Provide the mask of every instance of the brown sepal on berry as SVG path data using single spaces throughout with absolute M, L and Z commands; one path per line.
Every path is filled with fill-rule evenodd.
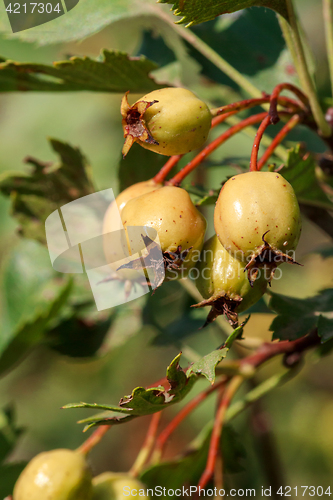
M 200 303 L 192 305 L 191 307 L 198 308 L 207 306 L 211 306 L 211 309 L 204 324 L 202 328 L 206 327 L 208 325 L 214 321 L 218 316 L 223 315 L 226 317 L 230 325 L 235 329 L 238 325 L 238 319 L 237 308 L 242 301 L 242 297 L 231 299 L 226 295 L 222 295 L 218 297 L 210 297 L 209 299 L 201 301 Z
M 165 273 L 169 270 L 172 269 L 176 270 L 181 268 L 182 264 L 192 247 L 182 251 L 182 247 L 180 245 L 175 252 L 163 252 L 163 258 L 161 259 L 161 247 L 147 236 L 141 235 L 142 238 L 148 250 L 148 255 L 144 258 L 139 258 L 129 262 L 119 267 L 117 271 L 121 269 L 133 269 L 138 270 L 153 269 L 155 276 L 154 282 L 147 281 L 148 285 L 155 289 L 162 285 L 165 277 Z
M 263 234 L 262 239 L 263 243 L 252 256 L 250 260 L 245 267 L 244 271 L 246 270 L 248 274 L 248 279 L 252 288 L 257 278 L 260 269 L 264 268 L 269 270 L 270 276 L 269 274 L 268 281 L 269 285 L 271 286 L 271 281 L 273 278 L 275 271 L 279 264 L 285 262 L 302 266 L 303 265 L 296 261 L 290 256 L 280 251 L 275 249 L 265 240 L 265 235 L 270 231 L 268 231 Z
M 143 117 L 146 110 L 151 106 L 158 101 L 155 100 L 150 102 L 144 101 L 138 101 L 132 106 L 129 105 L 127 97 L 129 92 L 126 92 L 122 99 L 121 106 L 122 124 L 125 140 L 122 150 L 123 157 L 125 157 L 130 149 L 134 142 L 139 141 L 158 145 L 159 143 L 153 138 L 145 124 Z

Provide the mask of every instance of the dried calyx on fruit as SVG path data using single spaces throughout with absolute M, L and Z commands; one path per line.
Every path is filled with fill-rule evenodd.
M 127 229 L 132 226 L 147 226 L 146 233 L 143 237 L 152 244 L 149 247 L 151 253 L 155 252 L 157 243 L 163 254 L 163 262 L 158 262 L 152 258 L 152 263 L 156 276 L 155 286 L 159 286 L 164 281 L 164 271 L 166 280 L 178 279 L 186 276 L 188 272 L 195 264 L 199 257 L 203 243 L 206 227 L 206 220 L 194 205 L 187 191 L 181 188 L 171 186 L 167 186 L 143 195 L 128 202 L 122 212 L 122 220 L 127 236 L 129 250 L 133 243 Z M 133 269 L 134 262 L 125 266 Z M 164 265 L 161 274 L 159 265 Z M 155 241 L 157 232 L 158 241 Z
M 245 264 L 233 257 L 221 244 L 216 235 L 213 235 L 204 245 L 202 252 L 200 261 L 196 267 L 198 276 L 196 280 L 196 286 L 205 300 L 191 307 L 200 307 L 211 306 L 211 310 L 206 321 L 205 326 L 213 321 L 220 315 L 224 314 L 233 327 L 238 326 L 238 313 L 243 312 L 258 301 L 263 295 L 267 288 L 267 281 L 265 275 L 265 269 L 260 269 L 260 275 L 252 288 L 248 280 L 245 268 Z
M 41 453 L 32 459 L 20 475 L 14 487 L 13 500 L 92 500 L 92 478 L 84 456 L 81 452 L 64 449 L 57 449 L 47 452 Z
M 201 147 L 207 139 L 211 124 L 211 113 L 206 104 L 195 96 L 191 91 L 181 88 L 166 88 L 154 91 L 144 96 L 131 107 L 128 102 L 126 94 L 123 98 L 121 108 L 123 130 L 124 130 L 125 143 L 122 152 L 125 157 L 134 142 L 138 142 L 142 147 L 166 156 L 184 154 Z
M 283 262 L 298 264 L 294 258 L 294 251 L 297 246 L 301 232 L 301 220 L 299 207 L 295 193 L 291 185 L 279 174 L 275 172 L 248 172 L 231 177 L 223 186 L 217 201 L 214 214 L 214 224 L 216 233 L 224 248 L 236 258 L 246 263 L 246 267 L 251 285 L 255 280 L 259 269 L 265 267 L 270 269 L 269 282 L 277 266 Z
M 93 495 L 92 500 L 119 500 L 124 499 L 130 496 L 131 497 L 149 498 L 146 492 L 145 486 L 138 480 L 127 474 L 108 472 L 106 472 L 93 478 Z

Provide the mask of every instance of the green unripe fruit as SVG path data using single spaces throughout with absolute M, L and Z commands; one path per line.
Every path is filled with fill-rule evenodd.
M 300 210 L 295 193 L 291 185 L 279 174 L 275 172 L 248 172 L 230 178 L 224 185 L 219 195 L 214 212 L 214 224 L 216 233 L 224 248 L 239 259 L 245 260 L 258 253 L 263 244 L 263 235 L 272 250 L 284 253 L 289 250 L 295 250 L 301 234 L 301 225 Z
M 66 449 L 58 449 L 52 451 L 41 453 L 32 459 L 20 475 L 15 486 L 13 496 L 13 500 L 92 500 L 92 478 L 84 456 L 79 452 Z
M 134 141 L 138 142 L 141 146 L 157 153 L 168 156 L 188 153 L 201 147 L 207 139 L 211 124 L 212 117 L 209 109 L 205 103 L 195 96 L 191 91 L 181 88 L 166 88 L 154 91 L 144 96 L 131 107 L 128 104 L 126 95 L 123 101 L 122 106 L 123 124 L 124 134 L 126 138 L 123 154 L 126 155 Z
M 123 499 L 136 497 L 141 498 L 150 498 L 146 493 L 146 488 L 141 482 L 126 474 L 106 472 L 98 476 L 93 479 L 93 496 L 92 500 L 123 500 Z
M 131 226 L 146 226 L 154 229 L 157 233 L 161 249 L 164 255 L 169 256 L 173 253 L 178 253 L 180 257 L 182 252 L 186 251 L 186 256 L 183 254 L 180 267 L 182 275 L 180 277 L 177 270 L 172 265 L 169 278 L 184 277 L 189 269 L 193 266 L 198 259 L 203 244 L 206 227 L 206 223 L 205 219 L 195 207 L 188 193 L 182 188 L 171 186 L 167 186 L 135 198 L 127 203 L 122 212 L 122 220 L 125 230 Z M 148 228 L 147 235 L 153 240 L 155 240 L 155 232 L 150 232 Z
M 214 224 L 216 233 L 221 243 L 234 257 L 247 263 L 248 277 L 252 284 L 256 278 L 256 271 L 264 266 L 271 268 L 271 278 L 277 266 L 283 262 L 297 263 L 291 255 L 296 248 L 301 234 L 301 220 L 299 207 L 295 193 L 291 185 L 279 174 L 275 172 L 248 172 L 230 178 L 222 188 L 217 201 L 214 213 Z
M 260 275 L 252 287 L 249 282 L 244 263 L 234 258 L 221 244 L 216 235 L 213 235 L 204 245 L 201 255 L 201 259 L 196 268 L 198 271 L 198 276 L 196 280 L 196 285 L 199 291 L 205 300 L 194 307 L 212 306 L 212 309 L 208 317 L 207 323 L 212 322 L 219 314 L 225 314 L 230 322 L 234 327 L 237 323 L 237 314 L 243 312 L 257 302 L 265 292 L 267 288 L 267 282 L 264 269 L 260 270 Z

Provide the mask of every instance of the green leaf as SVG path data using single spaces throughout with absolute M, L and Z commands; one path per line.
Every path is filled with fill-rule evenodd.
M 250 315 L 229 335 L 224 345 L 224 347 L 226 347 L 230 349 L 234 341 L 242 338 L 244 327 L 249 320 L 250 319 Z
M 12 463 L 4 464 L 0 466 L 0 498 L 4 499 L 12 494 L 14 486 L 19 476 L 28 463 L 26 462 L 20 462 L 18 463 Z
M 333 339 L 333 318 L 328 318 L 324 316 L 320 315 L 318 321 L 318 333 L 321 338 L 322 342 L 324 343 L 332 339 Z M 333 310 L 333 305 L 332 308 Z
M 333 289 L 325 289 L 315 296 L 310 298 L 302 299 L 298 299 L 276 294 L 270 292 L 271 298 L 269 303 L 269 307 L 278 314 L 270 326 L 270 330 L 273 331 L 273 339 L 288 340 L 294 340 L 307 334 L 316 327 L 318 328 L 318 335 L 322 338 L 322 342 L 326 342 L 333 337 L 332 321 L 331 317 L 333 309 Z M 326 315 L 321 315 L 318 313 L 326 313 Z
M 226 357 L 229 350 L 229 348 L 225 348 L 216 350 L 207 355 L 200 360 L 194 363 L 188 370 L 186 374 L 188 377 L 192 374 L 201 375 L 207 378 L 208 381 L 213 385 L 215 381 L 215 369 L 218 364 Z
M 164 3 L 173 4 L 172 9 L 176 16 L 183 16 L 177 23 L 186 23 L 187 27 L 205 22 L 223 14 L 235 12 L 242 9 L 255 6 L 260 7 L 267 7 L 277 12 L 287 19 L 288 19 L 288 10 L 285 0 L 219 0 L 207 3 L 205 0 L 189 0 L 185 1 L 179 0 L 158 0 L 159 3 Z
M 22 435 L 23 429 L 16 426 L 14 409 L 11 405 L 1 410 L 0 410 L 0 463 L 4 461 L 14 448 L 18 439 Z
M 314 159 L 310 153 L 302 151 L 300 144 L 297 147 L 289 151 L 289 154 L 287 163 L 279 172 L 293 187 L 300 203 L 316 207 L 332 210 L 333 208 L 333 204 L 321 188 L 318 182 L 315 172 L 316 164 Z
M 99 60 L 95 60 L 88 57 L 73 57 L 67 61 L 54 62 L 52 66 L 41 64 L 15 62 L 10 60 L 0 63 L 0 91 L 85 91 L 108 92 L 146 92 L 160 88 L 148 74 L 159 66 L 143 57 L 133 59 L 123 52 L 103 50 Z
M 59 207 L 69 202 L 94 192 L 93 187 L 88 174 L 89 168 L 87 161 L 78 148 L 54 139 L 50 139 L 50 144 L 54 152 L 58 154 L 60 158 L 57 163 L 43 162 L 30 157 L 26 158 L 26 163 L 32 165 L 32 171 L 30 175 L 7 173 L 0 176 L 0 192 L 12 198 L 12 215 L 17 218 L 21 226 L 21 235 L 45 243 L 45 221 L 48 216 Z
M 56 326 L 48 331 L 46 337 L 49 346 L 61 354 L 75 358 L 91 357 L 97 354 L 103 343 L 106 335 L 115 319 L 116 315 L 104 311 L 98 313 L 95 318 L 92 314 L 81 314 L 74 309 L 73 315 L 69 318 L 62 321 Z
M 179 365 L 179 361 L 181 354 L 178 354 L 167 369 L 167 378 L 169 389 L 162 386 L 148 388 L 138 387 L 133 390 L 132 394 L 121 399 L 118 406 L 83 403 L 72 403 L 64 406 L 65 409 L 72 408 L 92 408 L 127 414 L 131 416 L 132 418 L 155 413 L 164 409 L 180 401 L 189 393 L 198 377 L 193 373 L 186 375 Z M 112 425 L 115 423 L 122 423 L 127 421 L 127 419 L 121 419 L 111 416 L 102 418 L 98 415 L 84 420 L 87 425 L 86 429 L 94 426 L 103 425 Z
M 298 84 L 297 74 L 281 33 L 277 17 L 273 11 L 255 8 L 244 10 L 232 17 L 232 22 L 227 23 L 223 22 L 230 17 L 223 17 L 194 27 L 192 31 L 237 70 L 244 75 L 257 87 L 269 94 L 278 82 L 285 81 Z M 237 85 L 206 58 L 195 49 L 190 47 L 190 53 L 202 67 L 202 73 L 209 78 L 224 85 L 238 89 Z M 226 94 L 227 102 L 232 102 L 235 98 L 228 99 Z M 221 101 L 215 103 L 221 106 Z M 240 33 L 247 34 L 240 37 Z M 211 95 L 208 99 L 212 99 Z
M 14 36 L 24 40 L 32 42 L 36 41 L 40 44 L 47 44 L 78 40 L 96 33 L 107 26 L 111 23 L 123 18 L 137 14 L 142 13 L 143 9 L 142 3 L 135 0 L 98 0 L 98 6 L 92 3 L 88 0 L 80 0 L 78 4 L 65 15 L 52 21 L 46 29 L 45 25 L 37 26 L 32 29 L 17 33 Z M 9 26 L 4 7 L 1 10 L 0 27 L 1 31 L 8 32 Z
M 22 317 L 17 327 L 10 332 L 6 337 L 5 341 L 1 342 L 0 357 L 0 376 L 6 372 L 16 364 L 21 361 L 24 356 L 29 352 L 31 348 L 40 343 L 43 339 L 51 321 L 55 319 L 63 306 L 67 303 L 72 287 L 72 279 L 60 286 L 58 285 L 51 288 L 48 292 L 44 289 L 44 294 L 46 291 L 47 303 L 35 303 L 29 318 Z

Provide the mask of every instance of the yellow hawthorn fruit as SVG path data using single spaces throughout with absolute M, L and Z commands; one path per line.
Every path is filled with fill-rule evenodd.
M 103 234 L 105 235 L 103 239 L 103 246 L 106 259 L 113 271 L 117 271 L 117 276 L 125 280 L 137 279 L 139 276 L 138 272 L 128 269 L 117 270 L 122 262 L 125 254 L 124 252 L 128 250 L 126 240 L 123 236 L 123 242 L 116 245 L 114 238 L 111 234 L 115 231 L 121 231 L 123 228 L 120 217 L 121 213 L 127 202 L 143 194 L 153 191 L 162 187 L 162 184 L 157 184 L 151 178 L 150 180 L 137 183 L 130 186 L 120 193 L 108 208 L 105 214 L 103 224 Z M 120 238 L 122 234 L 118 233 Z
M 257 302 L 265 292 L 267 287 L 267 281 L 264 274 L 265 270 L 261 268 L 260 275 L 252 287 L 249 282 L 244 263 L 233 257 L 221 244 L 216 235 L 213 235 L 204 245 L 201 254 L 201 258 L 196 267 L 197 272 L 196 285 L 199 291 L 205 300 L 194 306 L 195 307 L 211 306 L 211 310 L 208 316 L 206 324 L 211 323 L 219 314 L 224 314 L 233 326 L 237 326 L 237 314 L 243 312 Z
M 133 243 L 128 232 L 128 226 L 144 226 L 155 229 L 155 231 L 146 230 L 146 234 L 151 240 L 155 240 L 156 230 L 161 250 L 163 253 L 168 279 L 175 279 L 185 277 L 188 271 L 197 261 L 203 244 L 206 227 L 205 219 L 194 205 L 188 193 L 182 188 L 171 186 L 167 186 L 143 195 L 128 202 L 122 212 L 122 222 L 127 233 L 129 248 Z
M 106 472 L 98 476 L 93 479 L 93 496 L 92 500 L 122 500 L 128 498 L 144 498 L 148 499 L 149 497 L 146 493 L 146 488 L 140 481 L 128 475 L 119 473 Z
M 84 457 L 81 453 L 67 449 L 57 449 L 48 452 L 40 453 L 31 460 L 22 472 L 17 481 L 14 488 L 13 500 L 92 500 L 92 480 L 91 475 Z
M 246 261 L 249 270 L 256 266 L 270 265 L 273 271 L 280 262 L 295 262 L 291 253 L 296 249 L 301 233 L 301 220 L 299 207 L 295 193 L 291 185 L 278 172 L 249 172 L 234 176 L 227 181 L 222 188 L 217 201 L 214 213 L 214 224 L 216 233 L 224 248 L 239 260 Z
M 121 109 L 125 142 L 123 150 L 124 157 L 134 142 L 138 142 L 143 147 L 160 154 L 168 156 L 188 153 L 201 147 L 207 139 L 211 124 L 212 117 L 209 109 L 205 103 L 189 90 L 181 88 L 164 88 L 150 93 L 142 97 L 131 107 L 128 103 L 126 94 L 123 99 Z

